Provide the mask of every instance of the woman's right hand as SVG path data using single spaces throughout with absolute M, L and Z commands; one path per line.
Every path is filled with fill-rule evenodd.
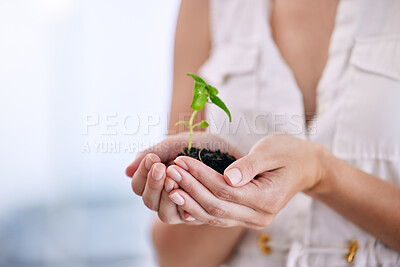
M 179 187 L 176 182 L 166 177 L 166 167 L 164 163 L 162 163 L 160 157 L 154 153 L 147 153 L 141 160 L 137 170 L 134 173 L 132 177 L 132 188 L 135 193 L 141 197 L 146 207 L 157 212 L 160 219 L 162 221 L 169 224 L 176 224 L 183 223 L 185 218 L 188 222 L 195 221 L 193 217 L 186 213 L 168 198 L 168 194 L 171 190 Z
M 136 159 L 126 168 L 126 175 L 132 178 L 132 188 L 135 194 L 141 196 L 144 203 L 148 208 L 157 212 L 159 217 L 162 222 L 170 224 L 188 223 L 189 224 L 201 224 L 188 213 L 171 201 L 168 196 L 170 191 L 179 187 L 175 181 L 167 177 L 166 166 L 173 164 L 173 160 L 187 147 L 188 137 L 187 133 L 184 133 L 176 135 L 170 136 L 156 145 L 144 151 L 140 152 Z M 232 147 L 222 139 L 215 135 L 204 133 L 195 133 L 193 136 L 193 147 L 206 148 L 214 150 L 219 149 L 224 152 L 229 153 L 239 159 L 240 154 Z

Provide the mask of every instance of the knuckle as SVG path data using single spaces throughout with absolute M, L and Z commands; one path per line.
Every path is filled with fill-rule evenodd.
M 252 176 L 256 175 L 255 174 L 255 169 L 256 169 L 254 165 L 255 164 L 254 161 L 250 161 L 246 162 L 249 163 L 245 165 L 247 169 L 247 173 Z
M 194 185 L 192 183 L 188 182 L 186 183 L 184 188 L 186 192 L 190 195 L 192 195 L 192 194 L 194 191 Z
M 225 201 L 234 202 L 241 202 L 242 198 L 242 192 L 236 188 L 223 188 L 216 191 L 215 194 L 218 198 Z
M 251 224 L 253 225 L 249 225 L 248 227 L 253 230 L 258 231 L 263 229 L 264 227 L 263 226 L 255 225 Z
M 274 214 L 278 213 L 279 209 L 279 205 L 275 202 L 269 207 L 269 213 Z
M 144 190 L 141 190 L 138 186 L 137 187 L 133 181 L 132 180 L 131 186 L 133 191 L 136 195 L 141 196 L 143 191 Z
M 163 188 L 159 188 L 161 187 L 159 183 L 157 182 L 152 180 L 148 180 L 148 182 L 146 186 L 152 191 L 159 191 Z
M 142 198 L 144 205 L 151 210 L 156 210 L 156 208 L 154 204 L 151 200 L 146 198 Z
M 271 224 L 274 218 L 274 215 L 264 214 L 259 214 L 257 215 L 252 217 L 252 219 L 246 222 L 249 228 L 257 230 L 263 229 Z
M 237 202 L 242 202 L 244 199 L 243 193 L 242 191 L 238 189 L 234 189 L 234 191 L 233 189 L 231 193 L 233 196 L 233 200 Z
M 207 223 L 212 226 L 215 226 L 222 227 L 226 225 L 222 220 L 214 218 L 207 220 Z
M 232 196 L 231 192 L 230 192 L 225 188 L 224 188 L 217 190 L 215 193 L 216 195 L 219 199 L 228 201 L 232 200 L 233 196 Z
M 210 208 L 208 213 L 212 216 L 219 217 L 221 217 L 225 215 L 226 214 L 226 210 L 224 208 L 216 206 Z
M 282 206 L 282 200 L 278 198 L 274 198 L 266 202 L 264 207 L 267 213 L 272 214 L 277 214 L 280 210 Z
M 271 224 L 273 217 L 271 216 L 265 216 L 257 222 L 256 225 L 262 228 L 266 227 Z

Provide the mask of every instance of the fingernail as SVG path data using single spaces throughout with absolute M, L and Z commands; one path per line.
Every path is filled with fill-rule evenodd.
M 184 205 L 185 202 L 183 198 L 176 192 L 170 195 L 169 196 L 169 197 L 171 200 L 172 201 L 177 205 L 181 206 Z
M 228 170 L 225 174 L 228 178 L 232 184 L 233 185 L 235 185 L 239 183 L 242 179 L 242 175 L 239 169 L 235 168 Z
M 182 179 L 182 177 L 178 171 L 173 168 L 169 167 L 171 168 L 168 168 L 167 172 L 169 177 L 170 177 L 174 180 L 179 183 Z
M 185 220 L 193 222 L 191 221 L 195 221 L 195 218 L 190 215 L 187 215 L 187 217 L 185 217 Z
M 151 154 L 147 156 L 145 162 L 145 166 L 147 170 L 150 170 L 152 165 L 156 160 L 154 159 L 154 155 L 153 157 Z
M 160 168 L 158 164 L 156 165 L 155 165 L 153 169 L 152 174 L 153 179 L 157 180 L 158 181 L 159 179 L 160 181 L 163 176 L 163 172 L 161 168 Z
M 174 183 L 171 179 L 167 179 L 165 185 L 165 190 L 167 193 L 171 192 L 174 187 Z
M 174 163 L 186 170 L 189 170 L 188 166 L 186 164 L 183 160 L 178 157 L 179 158 L 176 158 L 174 162 L 176 162 Z

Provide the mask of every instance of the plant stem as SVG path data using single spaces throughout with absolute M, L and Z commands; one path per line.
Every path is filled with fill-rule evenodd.
M 194 118 L 198 111 L 194 110 L 194 111 L 191 116 L 189 122 L 189 127 L 188 125 L 189 131 L 189 137 L 188 152 L 190 152 L 192 144 L 192 143 L 193 127 L 194 129 L 193 124 Z

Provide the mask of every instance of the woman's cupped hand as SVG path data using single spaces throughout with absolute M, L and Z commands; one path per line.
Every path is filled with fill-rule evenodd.
M 153 210 L 157 211 L 162 222 L 172 224 L 180 223 L 195 224 L 205 224 L 222 227 L 240 226 L 255 229 L 261 229 L 270 224 L 276 215 L 297 192 L 313 193 L 322 190 L 319 186 L 324 176 L 323 162 L 325 150 L 321 145 L 299 139 L 290 135 L 280 134 L 266 137 L 254 145 L 246 156 L 241 157 L 237 151 L 230 149 L 238 159 L 225 169 L 224 175 L 220 174 L 196 159 L 185 156 L 176 157 L 181 149 L 173 150 L 167 153 L 153 153 L 158 150 L 153 148 L 141 154 L 127 170 L 128 176 L 132 176 L 132 185 L 135 193 L 141 195 L 146 206 Z M 230 146 L 217 137 L 210 135 L 204 135 L 209 141 L 224 144 L 229 148 Z M 182 136 L 164 140 L 164 145 L 178 144 L 181 140 Z

